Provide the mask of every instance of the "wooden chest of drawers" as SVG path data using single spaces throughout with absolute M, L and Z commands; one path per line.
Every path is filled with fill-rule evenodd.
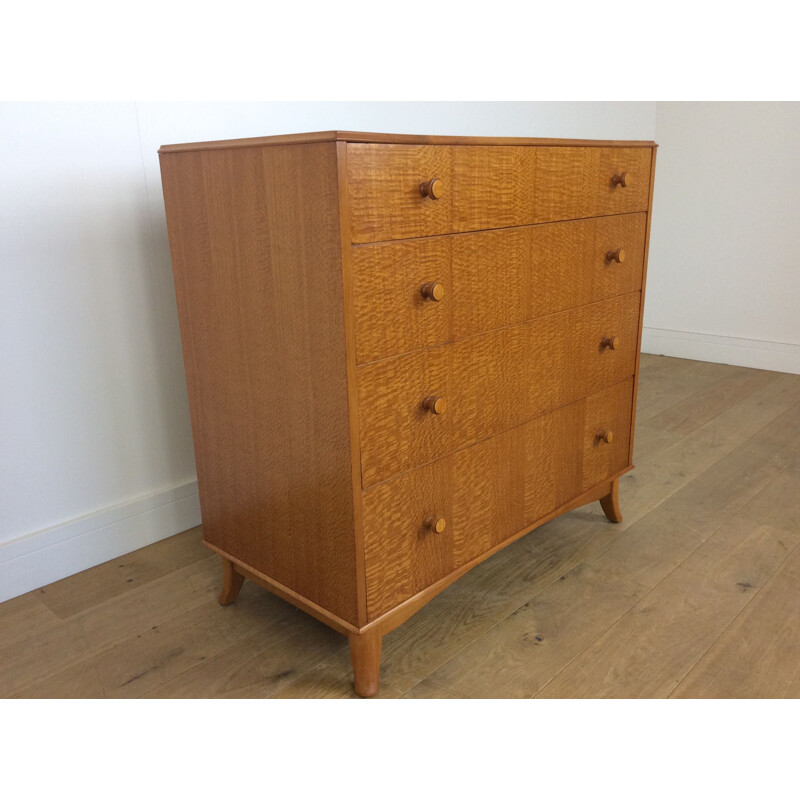
M 619 521 L 618 478 L 632 468 L 633 427 L 655 153 L 655 143 L 429 137 L 333 132 L 166 146 L 159 150 L 190 404 L 205 542 L 223 557 L 223 605 L 234 600 L 245 578 L 254 580 L 349 637 L 357 692 L 368 697 L 378 690 L 381 638 L 461 575 L 500 548 L 561 513 L 599 499 L 609 520 Z

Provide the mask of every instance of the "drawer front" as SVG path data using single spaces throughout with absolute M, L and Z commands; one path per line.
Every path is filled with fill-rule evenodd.
M 541 146 L 466 146 L 347 144 L 347 164 L 351 234 L 353 243 L 364 243 L 515 226 L 602 215 L 647 211 L 651 154 L 650 148 L 551 147 Z M 427 188 L 435 178 L 438 182 L 433 193 Z
M 646 211 L 648 207 L 652 151 L 648 148 L 585 148 L 554 147 L 537 149 L 546 151 L 537 155 L 536 184 L 536 222 Z
M 461 567 L 594 486 L 628 467 L 633 380 L 629 379 L 614 386 L 368 490 L 362 493 L 368 613 L 372 620 Z M 436 532 L 436 522 L 444 520 L 444 530 Z
M 636 292 L 419 352 L 358 367 L 362 485 L 366 487 L 467 446 L 631 376 L 634 372 L 638 328 L 640 292 Z M 615 349 L 603 345 L 603 341 L 616 338 Z M 439 408 L 430 406 L 439 399 Z
M 647 214 L 636 213 L 507 229 L 353 247 L 353 260 L 356 349 L 358 363 L 365 363 L 524 322 L 551 313 L 641 289 Z

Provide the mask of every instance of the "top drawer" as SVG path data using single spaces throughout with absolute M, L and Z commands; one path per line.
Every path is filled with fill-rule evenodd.
M 648 147 L 475 146 L 352 144 L 347 144 L 347 166 L 352 242 L 363 243 L 514 226 L 647 210 L 652 152 Z M 435 197 L 424 196 L 422 186 L 437 178 Z

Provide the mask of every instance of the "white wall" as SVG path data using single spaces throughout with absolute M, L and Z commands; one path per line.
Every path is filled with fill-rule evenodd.
M 156 151 L 161 144 L 314 130 L 345 129 L 414 133 L 629 139 L 654 139 L 655 103 L 425 103 L 80 104 L 74 103 L 0 104 L 0 271 L 0 410 L 0 600 L 19 594 L 198 524 L 199 515 L 185 385 Z
M 654 139 L 659 143 L 651 236 L 643 348 L 647 352 L 800 373 L 800 103 L 658 102 Z

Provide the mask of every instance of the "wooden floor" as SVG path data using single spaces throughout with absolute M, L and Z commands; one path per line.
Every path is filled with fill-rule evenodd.
M 445 698 L 664 698 L 800 697 L 800 376 L 643 355 L 636 429 L 635 470 L 620 481 L 623 524 L 608 524 L 598 503 L 579 509 L 536 530 L 474 569 L 384 640 L 380 697 Z M 0 696 L 31 698 L 79 697 L 288 698 L 354 697 L 346 639 L 249 582 L 234 605 L 222 608 L 215 602 L 221 583 L 220 559 L 202 546 L 199 527 L 0 605 Z

